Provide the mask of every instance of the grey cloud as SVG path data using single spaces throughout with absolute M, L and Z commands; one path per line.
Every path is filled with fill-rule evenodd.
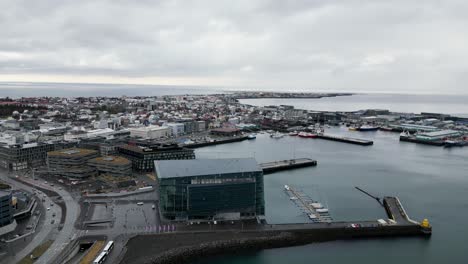
M 109 1 L 63 1 L 55 0 L 33 1 L 4 1 L 0 2 L 0 80 L 4 74 L 97 75 L 132 77 L 173 77 L 230 78 L 243 85 L 260 89 L 281 88 L 356 91 L 387 91 L 468 92 L 463 88 L 464 74 L 468 64 L 467 2 L 454 0 L 440 1 L 327 0 L 301 1 L 297 0 L 181 1 Z M 226 87 L 230 83 L 219 83 Z

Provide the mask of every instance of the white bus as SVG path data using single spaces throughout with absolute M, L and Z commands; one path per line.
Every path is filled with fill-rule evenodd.
M 109 254 L 112 250 L 114 246 L 114 242 L 113 241 L 109 241 L 106 245 L 103 250 L 103 252 L 107 252 Z
M 101 252 L 97 258 L 93 261 L 93 264 L 100 264 L 104 263 L 105 259 L 106 261 L 107 256 L 107 252 Z

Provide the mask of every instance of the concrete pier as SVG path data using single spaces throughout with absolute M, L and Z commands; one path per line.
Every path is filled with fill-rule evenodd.
M 408 137 L 400 136 L 400 141 L 407 142 L 415 143 L 420 144 L 426 145 L 439 146 L 444 146 L 444 142 L 440 140 L 436 141 L 428 141 L 422 140 L 412 137 Z
M 249 139 L 248 138 L 247 136 L 237 136 L 239 137 L 234 137 L 222 139 L 214 139 L 213 141 L 197 142 L 189 144 L 182 144 L 183 147 L 190 148 L 196 148 L 208 146 L 223 144 L 227 143 L 238 142 L 245 140 Z
M 298 159 L 294 159 L 278 161 L 263 163 L 259 164 L 265 174 L 273 173 L 279 171 L 291 169 L 315 166 L 316 166 L 318 161 L 307 158 L 300 158 Z
M 317 138 L 334 141 L 340 142 L 353 144 L 365 146 L 373 145 L 373 141 L 369 140 L 354 138 L 344 137 L 332 135 L 320 134 L 316 136 L 318 137 Z

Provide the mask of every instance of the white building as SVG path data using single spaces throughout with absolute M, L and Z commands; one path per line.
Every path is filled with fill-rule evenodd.
M 184 124 L 180 123 L 168 123 L 164 125 L 168 126 L 171 129 L 172 135 L 177 136 L 181 135 L 185 133 L 185 128 Z
M 158 126 L 150 125 L 152 126 L 143 127 L 129 128 L 131 138 L 132 137 L 137 137 L 153 139 L 158 138 L 171 136 L 172 135 L 172 131 L 170 127 L 166 126 Z
M 64 135 L 64 140 L 68 140 L 67 141 L 85 138 L 106 137 L 111 135 L 115 132 L 114 130 L 109 128 L 104 128 L 106 129 L 98 129 L 85 131 L 81 130 L 73 130 L 70 132 Z

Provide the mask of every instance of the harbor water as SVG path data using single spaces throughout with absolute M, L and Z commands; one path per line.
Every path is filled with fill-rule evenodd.
M 361 146 L 317 139 L 286 136 L 279 139 L 270 138 L 268 134 L 258 134 L 257 139 L 235 143 L 206 147 L 195 150 L 198 158 L 254 157 L 260 162 L 306 157 L 318 160 L 318 166 L 265 175 L 266 218 L 271 223 L 288 223 L 307 222 L 309 218 L 296 207 L 283 190 L 285 184 L 291 185 L 327 206 L 334 220 L 365 220 L 387 218 L 384 209 L 374 200 L 358 191 L 353 187 L 358 186 L 375 195 L 381 197 L 388 195 L 398 196 L 412 219 L 419 221 L 427 217 L 433 226 L 433 234 L 430 239 L 414 238 L 398 238 L 339 241 L 319 243 L 296 247 L 264 250 L 259 252 L 248 252 L 242 255 L 217 257 L 203 260 L 197 264 L 227 263 L 232 264 L 278 264 L 282 263 L 299 264 L 308 264 L 316 260 L 324 263 L 396 263 L 467 263 L 468 259 L 467 255 L 468 245 L 465 241 L 468 231 L 466 220 L 468 216 L 468 148 L 446 148 L 399 142 L 398 133 L 378 131 L 374 132 L 348 131 L 346 127 L 333 127 L 327 129 L 325 133 L 374 140 L 374 146 Z
M 386 109 L 395 112 L 418 113 L 425 112 L 442 113 L 466 117 L 468 117 L 468 95 L 454 95 L 404 94 L 356 94 L 351 96 L 326 97 L 318 99 L 254 99 L 243 99 L 239 102 L 256 106 L 277 105 L 291 105 L 298 109 L 302 109 L 320 111 L 356 111 L 366 109 Z

